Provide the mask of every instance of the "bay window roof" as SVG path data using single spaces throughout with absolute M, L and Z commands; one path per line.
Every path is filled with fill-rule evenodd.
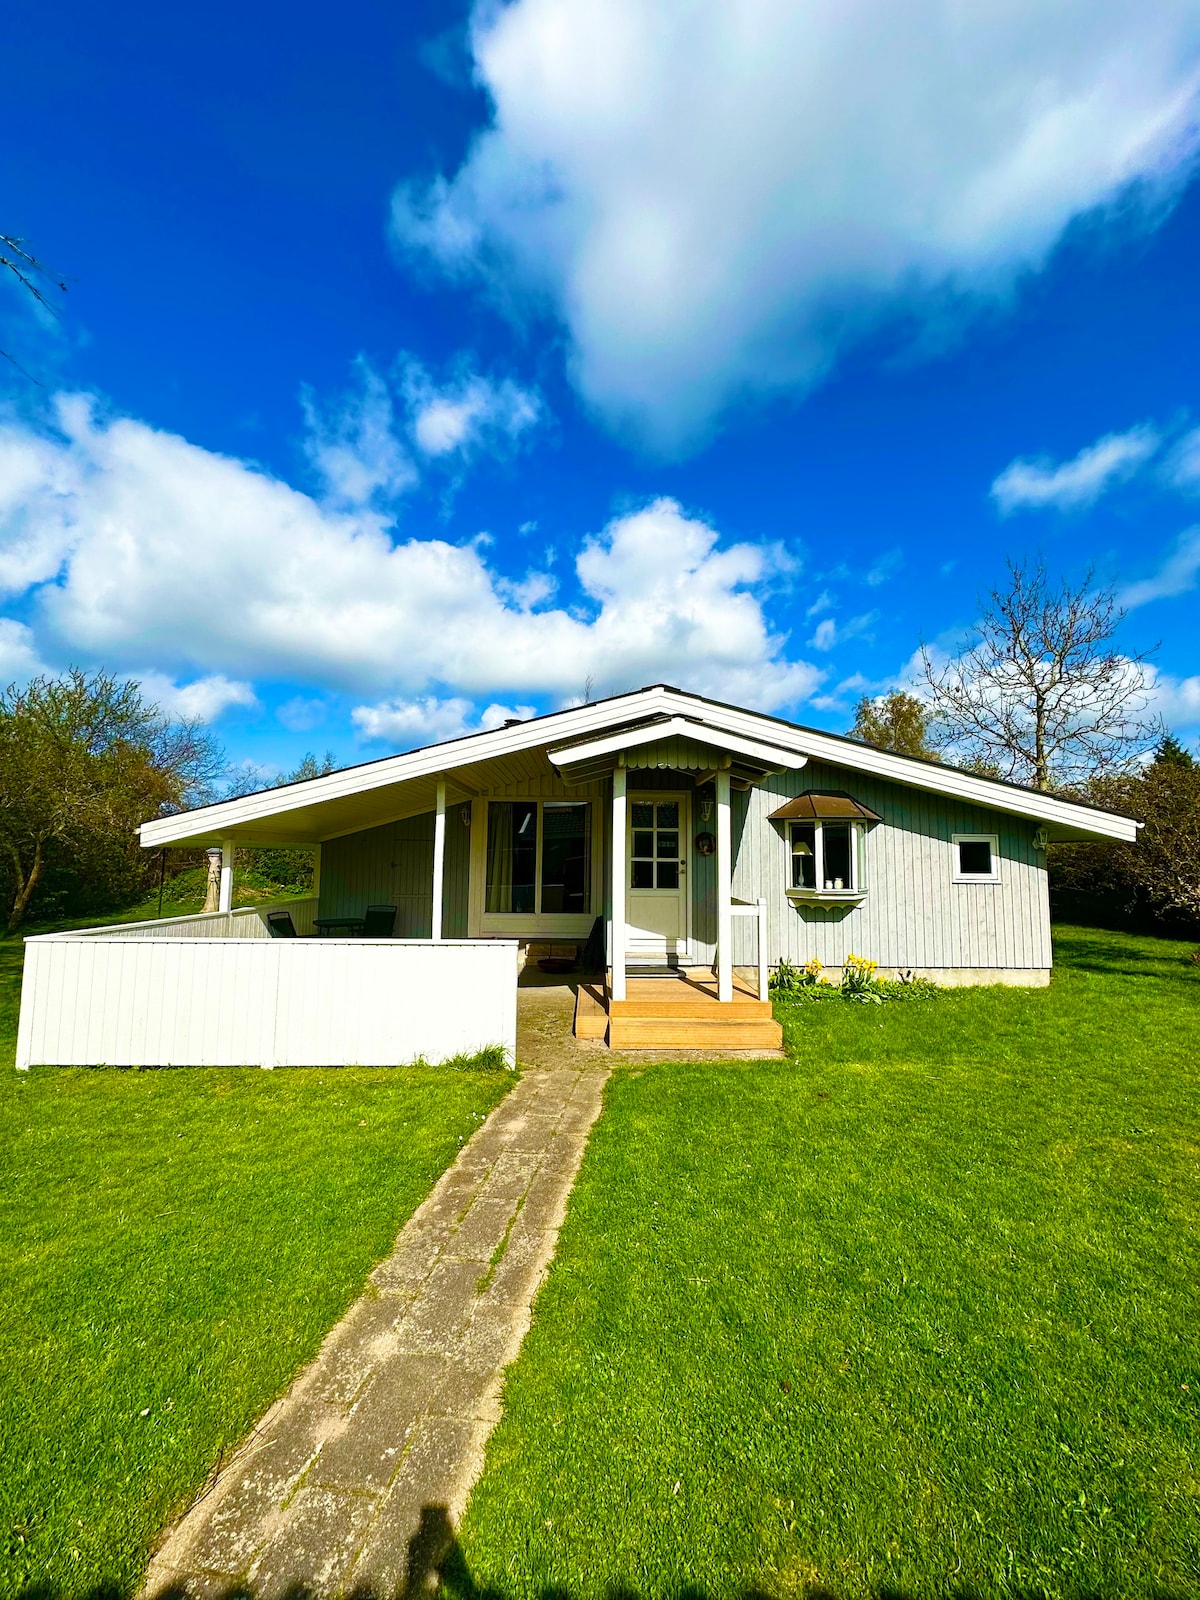
M 861 820 L 878 822 L 882 820 L 876 812 L 845 793 L 833 792 L 826 793 L 806 792 L 790 801 L 770 814 L 769 821 L 830 821 Z

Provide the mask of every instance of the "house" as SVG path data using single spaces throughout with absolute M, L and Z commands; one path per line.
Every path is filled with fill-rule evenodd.
M 1139 825 L 1125 817 L 658 685 L 143 824 L 142 846 L 219 846 L 223 852 L 220 910 L 212 914 L 30 940 L 17 1061 L 385 1063 L 499 1044 L 514 1049 L 517 972 L 532 946 L 585 946 L 600 918 L 607 971 L 580 989 L 575 1030 L 626 1048 L 775 1044 L 766 987 L 768 966 L 816 958 L 835 973 L 850 952 L 947 984 L 1046 984 L 1052 963 L 1045 851 L 1049 840 L 1134 840 Z M 319 870 L 312 899 L 289 906 L 299 935 L 381 901 L 398 907 L 394 937 L 272 939 L 263 910 L 231 910 L 234 848 L 242 843 L 315 846 Z

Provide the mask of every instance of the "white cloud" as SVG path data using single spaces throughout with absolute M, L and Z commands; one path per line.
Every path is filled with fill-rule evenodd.
M 850 618 L 845 623 L 838 623 L 833 617 L 825 617 L 818 625 L 812 638 L 809 642 L 812 647 L 822 651 L 827 651 L 856 637 L 866 634 L 879 615 L 877 610 Z
M 0 689 L 14 682 L 24 684 L 34 677 L 49 670 L 39 659 L 33 634 L 27 625 L 12 619 L 0 618 Z
M 367 741 L 381 741 L 400 749 L 452 739 L 473 732 L 501 727 L 510 719 L 526 720 L 537 713 L 532 706 L 511 707 L 493 703 L 478 716 L 471 702 L 460 697 L 440 699 L 434 695 L 412 700 L 393 700 L 355 707 L 351 713 L 351 719 L 361 738 Z
M 1170 726 L 1177 729 L 1200 727 L 1200 674 L 1182 678 L 1162 672 L 1153 666 L 1144 668 L 1150 692 L 1150 709 L 1159 716 Z
M 1166 463 L 1165 476 L 1172 486 L 1186 493 L 1200 492 L 1200 427 L 1190 431 L 1178 441 Z
M 585 398 L 613 421 L 668 449 L 697 438 L 729 403 L 748 392 L 811 387 L 855 338 L 895 311 L 941 323 L 980 296 L 1005 295 L 1023 271 L 1040 266 L 1072 218 L 1111 201 L 1141 179 L 1142 217 L 1155 219 L 1189 172 L 1199 133 L 1200 13 L 1192 0 L 1010 0 L 1006 5 L 880 0 L 693 0 L 688 5 L 657 0 L 477 0 L 470 33 L 477 79 L 492 101 L 492 119 L 453 178 L 402 185 L 393 201 L 394 234 L 401 246 L 457 275 L 482 274 L 501 303 L 532 297 L 553 309 L 570 331 L 573 374 Z
M 311 731 L 325 720 L 327 713 L 326 703 L 320 699 L 295 696 L 278 707 L 275 714 L 278 721 L 290 731 L 298 733 Z
M 488 567 L 485 541 L 456 546 L 438 538 L 396 538 L 377 511 L 342 512 L 295 490 L 261 470 L 129 419 L 105 420 L 88 399 L 59 399 L 56 430 L 12 422 L 0 427 L 0 503 L 9 502 L 9 522 L 0 524 L 0 562 L 14 543 L 22 547 L 33 640 L 44 653 L 76 655 L 139 668 L 148 662 L 172 680 L 191 674 L 249 681 L 261 677 L 410 699 L 436 692 L 467 697 L 514 695 L 570 696 L 588 680 L 616 690 L 659 679 L 676 680 L 722 698 L 771 709 L 805 698 L 822 679 L 817 667 L 789 658 L 786 639 L 771 631 L 762 606 L 771 586 L 788 569 L 785 552 L 749 543 L 722 545 L 717 531 L 665 498 L 614 520 L 581 543 L 575 563 L 581 599 L 570 609 L 532 609 L 549 595 L 545 580 L 521 590 Z M 3 462 L 32 452 L 42 468 L 4 479 Z
M 1062 511 L 1081 509 L 1091 505 L 1103 492 L 1132 476 L 1157 450 L 1162 438 L 1151 424 L 1143 424 L 1120 434 L 1107 434 L 1068 461 L 1056 465 L 1044 457 L 1037 460 L 1016 459 L 992 483 L 991 495 L 1003 515 L 1019 509 L 1048 507 Z
M 1120 592 L 1119 600 L 1129 610 L 1159 599 L 1174 597 L 1194 589 L 1200 576 L 1200 527 L 1195 527 L 1180 534 L 1171 551 L 1153 576 L 1129 584 Z
M 807 609 L 805 615 L 808 621 L 833 608 L 834 603 L 828 590 L 824 590 Z
M 419 450 L 431 458 L 466 452 L 481 445 L 495 449 L 510 446 L 539 420 L 542 408 L 538 396 L 508 379 L 496 381 L 470 371 L 439 387 L 419 363 L 409 361 L 404 372 L 403 389 L 409 413 L 412 436 Z
M 145 672 L 138 675 L 143 694 L 169 715 L 189 721 L 212 722 L 231 707 L 254 708 L 259 703 L 250 683 L 231 680 L 222 675 L 210 675 L 185 684 L 180 684 L 159 672 Z
M 301 395 L 308 429 L 305 450 L 324 483 L 332 503 L 350 507 L 367 506 L 378 498 L 396 497 L 416 485 L 418 473 L 396 436 L 394 412 L 387 384 L 361 356 L 355 363 L 359 382 L 358 390 L 323 415 L 310 391 Z
M 877 559 L 866 572 L 864 581 L 870 587 L 878 587 L 892 578 L 903 566 L 903 553 L 898 549 L 893 549 Z

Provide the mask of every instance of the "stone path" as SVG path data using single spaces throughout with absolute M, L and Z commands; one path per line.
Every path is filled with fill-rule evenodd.
M 530 1321 L 533 1298 L 551 1257 L 590 1129 L 599 1111 L 607 1069 L 590 1053 L 563 1067 L 531 1068 L 464 1149 L 399 1235 L 394 1252 L 371 1275 L 371 1288 L 328 1335 L 320 1352 L 168 1536 L 151 1562 L 143 1596 L 207 1596 L 251 1593 L 266 1600 L 302 1591 L 319 1596 L 355 1591 L 383 1596 L 415 1591 L 442 1551 L 421 1545 L 451 1529 L 482 1466 L 485 1443 L 498 1418 L 504 1368 L 514 1359 Z

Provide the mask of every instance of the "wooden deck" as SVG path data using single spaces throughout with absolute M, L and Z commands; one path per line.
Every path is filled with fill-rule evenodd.
M 717 999 L 716 980 L 706 971 L 694 974 L 682 970 L 660 976 L 627 978 L 625 1001 L 613 1001 L 607 984 L 581 984 L 577 995 L 574 1027 L 575 1037 L 606 1040 L 610 1048 L 622 1050 L 685 1049 L 776 1049 L 782 1046 L 782 1030 L 773 1018 L 770 1001 L 759 1001 L 751 984 L 735 976 L 733 1001 L 723 1004 Z

